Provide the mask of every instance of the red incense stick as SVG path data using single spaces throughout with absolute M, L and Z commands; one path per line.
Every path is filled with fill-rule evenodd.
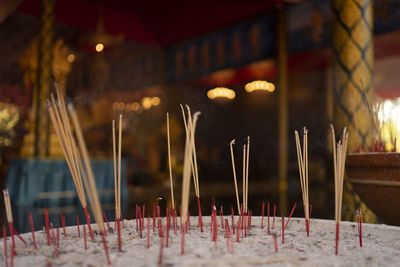
M 306 226 L 307 236 L 309 236 L 310 230 L 310 220 L 312 212 L 312 205 L 310 205 L 309 217 L 308 221 L 306 218 Z
M 138 232 L 138 206 L 136 203 L 136 232 Z M 115 219 L 115 223 L 116 225 L 116 221 Z
M 359 239 L 360 247 L 362 247 L 362 220 L 361 209 L 357 216 L 358 231 L 359 235 Z
M 153 232 L 155 232 L 155 228 L 156 218 L 156 214 L 155 203 L 153 206 Z
M 224 220 L 223 216 L 222 211 L 218 212 L 220 213 L 220 218 L 221 228 L 224 229 Z
M 32 238 L 34 246 L 34 247 L 37 251 L 37 246 L 35 237 L 34 226 L 33 222 L 32 213 L 30 213 L 29 216 L 30 225 L 32 234 Z
M 273 217 L 272 229 L 274 229 L 275 220 L 276 210 L 276 204 L 274 204 L 274 208 Z
M 166 233 L 166 247 L 168 247 L 169 237 L 170 224 L 169 220 L 167 220 Z
M 53 225 L 51 224 L 50 228 L 51 230 L 51 240 L 53 241 L 51 241 L 53 244 L 54 246 L 56 243 L 56 238 Z
M 143 237 L 142 232 L 143 232 L 142 221 L 143 223 L 141 216 L 140 207 L 139 210 L 139 230 L 140 238 L 141 238 Z
M 7 247 L 7 240 L 6 242 L 7 238 L 6 228 L 3 224 L 2 230 L 3 228 L 3 234 L 4 248 L 5 262 L 5 266 L 8 267 L 8 262 Z
M 236 229 L 236 242 L 241 242 L 239 241 L 240 231 L 240 216 L 239 218 Z
M 235 228 L 234 213 L 233 206 L 231 206 L 231 211 L 232 225 L 232 229 L 234 235 L 235 233 Z
M 121 220 L 117 219 L 117 224 L 118 240 L 118 247 L 120 252 L 122 252 L 122 247 L 121 236 L 120 221 Z
M 295 203 L 292 209 L 288 219 L 286 223 L 284 228 L 286 228 L 291 218 L 296 207 L 296 203 Z
M 15 249 L 16 248 L 12 247 L 10 253 L 10 266 L 13 267 L 14 265 L 14 257 L 16 254 Z
M 50 234 L 49 221 L 48 210 L 46 207 L 44 211 L 45 213 L 45 225 L 46 229 L 47 241 L 48 241 L 47 243 L 49 247 L 50 245 Z
M 278 248 L 277 235 L 274 233 L 272 234 L 274 241 L 275 252 L 278 253 Z
M 150 218 L 148 215 L 147 220 L 147 248 L 151 247 L 150 246 Z
M 25 245 L 26 246 L 28 247 L 28 245 L 26 241 L 20 236 L 18 232 L 14 229 L 14 233 Z
M 160 266 L 162 263 L 163 253 L 163 249 L 164 245 L 163 242 L 164 238 L 162 236 L 160 239 L 160 247 L 159 258 L 159 262 L 158 262 Z M 162 225 L 160 227 L 162 232 Z
M 65 217 L 62 212 L 60 213 L 61 221 L 63 229 L 64 239 L 67 235 L 66 236 L 65 221 Z
M 110 227 L 108 219 L 107 219 L 105 211 L 103 211 L 103 216 L 105 219 L 107 226 L 108 229 L 112 228 Z
M 270 204 L 268 201 L 267 206 L 267 215 L 268 219 L 267 226 L 267 231 L 269 234 L 270 230 Z
M 15 244 L 14 233 L 13 222 L 9 222 L 9 229 L 10 235 L 12 239 L 12 248 L 15 248 Z
M 340 224 L 338 223 L 336 223 L 336 241 L 335 254 L 338 255 L 338 250 L 339 240 L 339 236 Z
M 261 227 L 259 228 L 263 229 L 264 225 L 263 227 L 264 215 L 265 203 L 263 200 L 262 205 L 262 214 Z
M 197 197 L 198 209 L 199 220 L 198 224 L 200 228 L 200 231 L 203 232 L 203 224 L 202 215 L 201 208 L 200 199 L 201 198 Z
M 282 232 L 282 245 L 284 242 L 284 229 L 285 231 L 284 222 L 284 218 L 283 215 L 281 220 L 282 222 L 282 230 L 281 228 Z
M 58 238 L 54 237 L 55 241 L 54 239 L 55 243 L 55 250 L 56 258 L 58 258 L 59 252 L 59 229 L 58 227 L 56 231 L 57 233 L 57 237 Z M 54 233 L 54 230 L 53 231 Z
M 177 235 L 177 213 L 175 209 L 173 212 L 173 226 L 175 235 Z
M 88 212 L 86 207 L 83 209 L 84 211 L 87 223 L 88 231 L 90 236 L 93 241 L 94 239 L 94 235 L 91 227 L 90 216 L 89 212 Z
M 85 250 L 87 250 L 87 246 L 86 233 L 86 228 L 84 224 L 83 226 L 83 230 L 84 242 L 84 246 Z
M 184 253 L 184 234 L 185 232 L 183 228 L 181 228 L 181 255 L 185 254 Z
M 215 248 L 217 245 L 217 240 L 218 228 L 217 217 L 216 219 L 217 215 L 217 213 L 215 210 L 214 221 L 214 227 L 213 236 L 213 240 L 215 243 Z
M 80 238 L 80 234 L 79 221 L 79 217 L 77 214 L 76 219 L 77 225 L 78 237 L 79 238 Z
M 243 217 L 244 223 L 244 230 L 245 236 L 244 234 L 245 238 L 247 238 L 247 234 L 248 226 L 247 228 L 248 219 L 245 218 L 247 217 Z M 247 213 L 244 215 L 248 217 L 248 214 Z
M 102 239 L 105 252 L 108 264 L 111 265 L 111 262 L 109 256 L 108 249 L 106 241 L 106 233 L 105 230 L 102 234 Z

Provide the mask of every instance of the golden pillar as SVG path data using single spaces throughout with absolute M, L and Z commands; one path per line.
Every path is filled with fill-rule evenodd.
M 278 42 L 277 46 L 278 50 L 277 52 L 278 80 L 278 103 L 279 107 L 278 132 L 278 178 L 279 200 L 279 208 L 284 216 L 287 212 L 287 190 L 288 186 L 287 181 L 288 155 L 288 98 L 287 65 L 287 38 L 286 15 L 285 7 L 282 7 L 278 14 L 277 38 Z
M 373 120 L 369 110 L 368 101 L 372 101 L 373 97 L 373 4 L 372 0 L 333 0 L 333 54 L 334 58 L 333 65 L 333 91 L 335 107 L 335 113 L 334 118 L 335 128 L 339 131 L 346 125 L 349 132 L 348 152 L 352 152 L 357 145 L 365 145 L 367 148 L 371 143 L 371 139 L 374 133 Z M 362 203 L 357 195 L 353 192 L 350 184 L 345 180 L 343 203 L 345 207 L 343 217 L 346 220 L 354 220 L 354 211 L 361 207 L 364 221 L 372 223 L 376 222 L 376 216 Z
M 356 145 L 362 145 L 369 146 L 373 127 L 373 122 L 369 113 L 368 102 L 368 98 L 372 100 L 373 92 L 373 27 L 372 0 L 333 0 L 333 55 L 334 59 L 333 64 L 333 89 L 335 104 L 335 127 L 338 131 L 347 126 L 349 133 L 349 152 L 353 151 Z
M 38 52 L 38 64 L 37 87 L 37 93 L 33 95 L 36 99 L 32 100 L 36 103 L 35 118 L 35 127 L 36 125 L 35 133 L 34 152 L 34 156 L 44 157 L 49 155 L 49 142 L 48 142 L 50 134 L 49 126 L 49 117 L 46 105 L 46 101 L 49 97 L 51 89 L 52 76 L 51 69 L 53 50 L 53 42 L 54 8 L 55 0 L 42 0 L 42 10 L 40 18 L 40 24 Z
M 24 73 L 23 81 L 26 87 L 32 89 L 32 104 L 29 118 L 25 123 L 25 129 L 29 132 L 24 135 L 23 145 L 21 151 L 21 156 L 26 157 L 47 157 L 45 156 L 59 157 L 63 156 L 62 150 L 53 128 L 49 124 L 49 119 L 46 105 L 47 100 L 50 96 L 54 80 L 58 81 L 63 89 L 65 87 L 67 76 L 71 70 L 71 64 L 72 60 L 68 60 L 68 56 L 72 54 L 61 39 L 53 41 L 54 7 L 54 0 L 42 0 L 42 11 L 40 21 L 40 27 L 39 36 L 34 39 L 29 49 L 28 48 L 20 61 L 21 68 Z

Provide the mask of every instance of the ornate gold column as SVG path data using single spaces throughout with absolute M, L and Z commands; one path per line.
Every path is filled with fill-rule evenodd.
M 26 157 L 44 157 L 48 156 L 55 157 L 63 157 L 63 153 L 57 137 L 53 128 L 49 124 L 48 112 L 46 106 L 47 100 L 50 96 L 52 87 L 54 81 L 58 81 L 63 89 L 65 88 L 67 76 L 71 70 L 71 62 L 74 60 L 68 60 L 68 55 L 75 57 L 61 39 L 53 41 L 53 31 L 54 17 L 53 13 L 54 5 L 54 0 L 42 0 L 43 9 L 40 20 L 41 24 L 38 37 L 33 40 L 31 45 L 26 51 L 20 61 L 21 68 L 24 73 L 23 81 L 27 88 L 32 88 L 32 104 L 28 120 L 25 123 L 25 129 L 29 132 L 24 135 L 23 145 L 21 151 L 21 156 Z
M 369 145 L 373 127 L 373 122 L 368 110 L 368 103 L 366 95 L 371 99 L 373 95 L 373 25 L 372 0 L 333 0 L 333 54 L 334 58 L 333 65 L 333 89 L 335 104 L 335 127 L 338 131 L 347 125 L 349 132 L 349 151 L 352 152 L 357 144 Z
M 348 148 L 349 152 L 353 151 L 356 145 L 362 145 L 369 146 L 374 132 L 373 121 L 369 111 L 367 96 L 372 102 L 373 96 L 373 11 L 372 0 L 333 0 L 333 53 L 334 57 L 333 66 L 333 91 L 335 106 L 335 127 L 338 131 L 347 125 L 349 132 L 349 141 Z M 353 192 L 350 184 L 345 180 L 343 200 L 348 212 L 343 213 L 344 220 L 354 220 L 354 210 L 360 208 L 363 210 L 363 221 L 371 223 L 376 223 L 377 219 L 375 215 L 362 203 L 357 195 Z
M 50 134 L 49 125 L 49 117 L 46 105 L 46 101 L 49 97 L 51 89 L 52 74 L 51 70 L 53 51 L 53 42 L 54 8 L 55 0 L 42 0 L 42 10 L 40 18 L 40 26 L 38 52 L 38 64 L 37 87 L 38 91 L 34 100 L 36 102 L 35 119 L 35 123 L 36 127 L 35 132 L 34 156 L 44 157 L 49 155 L 49 138 Z
M 288 155 L 288 97 L 287 66 L 287 38 L 286 15 L 285 7 L 282 7 L 278 14 L 277 38 L 278 42 L 277 44 L 278 52 L 277 50 L 278 82 L 278 95 L 279 101 L 278 107 L 279 111 L 278 126 L 278 177 L 279 199 L 279 207 L 280 211 L 284 216 L 287 212 L 287 190 L 288 186 L 287 181 Z

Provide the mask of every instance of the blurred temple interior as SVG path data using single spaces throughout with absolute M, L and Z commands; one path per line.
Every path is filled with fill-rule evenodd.
M 185 139 L 185 131 L 180 104 L 189 105 L 192 112 L 200 111 L 195 138 L 197 157 L 199 185 L 203 214 L 209 214 L 212 203 L 228 211 L 236 205 L 230 146 L 231 140 L 235 139 L 234 152 L 240 195 L 242 191 L 242 164 L 243 146 L 250 135 L 248 205 L 254 215 L 260 215 L 263 201 L 277 205 L 277 214 L 288 215 L 295 202 L 298 206 L 293 216 L 303 216 L 301 191 L 294 130 L 303 133 L 302 127 L 308 128 L 310 203 L 312 207 L 312 217 L 332 219 L 335 205 L 333 164 L 329 124 L 333 124 L 338 134 L 346 125 L 350 134 L 348 153 L 395 152 L 400 148 L 398 123 L 400 119 L 400 2 L 395 0 L 293 0 L 205 1 L 5 0 L 0 3 L 0 185 L 9 189 L 16 228 L 21 232 L 29 231 L 28 213 L 41 218 L 46 207 L 57 226 L 60 211 L 65 214 L 68 226 L 75 223 L 75 215 L 83 213 L 59 139 L 49 117 L 47 102 L 55 92 L 55 83 L 59 84 L 67 102 L 73 104 L 77 112 L 91 160 L 102 208 L 111 220 L 115 217 L 112 121 L 122 115 L 122 213 L 124 218 L 135 219 L 135 204 L 146 204 L 149 211 L 158 200 L 162 213 L 171 205 L 166 113 L 169 115 L 172 172 L 176 205 L 180 205 Z M 346 175 L 343 200 L 343 220 L 355 220 L 355 210 L 362 208 L 365 222 L 400 224 L 399 212 L 393 220 L 374 206 L 373 189 Z M 191 187 L 190 210 L 194 216 L 198 212 L 192 183 Z M 400 203 L 399 195 L 390 191 L 382 201 Z M 37 219 L 34 226 L 39 229 L 45 219 Z M 5 221 L 5 210 L 3 206 L 0 214 Z

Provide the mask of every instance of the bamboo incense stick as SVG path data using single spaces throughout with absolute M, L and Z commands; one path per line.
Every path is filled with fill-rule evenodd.
M 101 209 L 100 203 L 92 169 L 90 164 L 88 152 L 86 146 L 76 112 L 72 104 L 68 104 L 68 109 L 70 113 L 75 130 L 81 154 L 82 154 L 84 165 L 84 173 L 83 177 L 84 183 L 95 219 L 97 226 L 99 230 L 102 234 L 103 243 L 105 251 L 108 264 L 111 264 L 108 253 L 108 249 L 106 243 L 106 234 Z
M 199 226 L 202 233 L 203 231 L 203 224 L 201 211 L 200 198 L 199 184 L 198 175 L 197 159 L 196 152 L 194 135 L 195 136 L 193 132 L 191 132 L 193 134 L 189 134 L 190 132 L 194 125 L 193 119 L 191 113 L 190 107 L 186 104 L 187 115 L 187 119 L 186 121 L 186 116 L 182 105 L 180 105 L 181 107 L 184 120 L 185 127 L 186 133 L 186 141 L 189 142 L 189 146 L 191 147 L 190 156 L 189 154 L 190 159 L 190 163 L 192 171 L 193 176 L 193 180 L 195 189 L 195 193 L 197 200 L 199 216 Z
M 247 139 L 247 144 L 246 167 L 246 202 L 245 211 L 247 214 L 248 210 L 248 182 L 249 166 L 249 160 L 250 144 L 250 136 L 248 136 Z
M 190 156 L 191 166 L 192 173 L 196 197 L 197 195 L 197 189 L 196 176 L 195 172 L 193 159 L 192 156 Z M 186 138 L 189 138 L 188 129 L 189 131 L 188 126 L 185 113 L 185 110 L 182 104 L 180 104 L 181 109 L 184 123 L 185 128 Z
M 234 155 L 233 146 L 235 143 L 235 139 L 233 139 L 230 143 L 230 148 L 232 164 L 233 173 L 235 189 L 236 197 L 237 202 L 238 214 L 240 214 L 240 205 L 238 189 L 237 182 L 236 174 L 235 165 Z
M 51 100 L 52 101 L 48 100 L 48 109 L 51 120 L 59 140 L 65 157 L 73 179 L 75 187 L 77 191 L 79 199 L 83 208 L 88 225 L 89 233 L 93 241 L 94 237 L 90 223 L 89 214 L 87 210 L 87 204 L 85 195 L 83 187 L 82 176 L 82 169 L 83 169 L 79 152 L 74 137 L 73 139 L 72 128 L 70 123 L 64 98 L 58 83 L 56 83 L 57 102 L 53 94 L 51 96 Z
M 243 189 L 242 194 L 243 212 L 246 213 L 246 179 L 246 144 L 244 144 L 243 147 L 243 170 L 242 185 Z
M 15 248 L 14 230 L 13 223 L 13 219 L 11 205 L 10 198 L 9 194 L 8 189 L 4 189 L 6 190 L 3 190 L 4 202 L 5 203 L 6 215 L 9 226 L 9 230 L 12 241 L 13 248 Z
M 335 254 L 338 255 L 339 235 L 340 224 L 341 218 L 342 204 L 343 188 L 344 174 L 346 155 L 348 139 L 348 133 L 345 126 L 343 131 L 342 138 L 336 145 L 334 126 L 330 125 L 332 136 L 333 153 L 335 184 L 335 210 L 336 232 L 336 243 Z
M 117 162 L 116 139 L 115 124 L 115 120 L 112 120 L 112 131 L 113 149 L 113 157 L 114 175 L 114 188 L 115 206 L 115 223 L 116 225 L 117 217 L 118 199 L 118 191 L 117 172 Z
M 115 120 L 113 120 L 112 127 L 113 127 L 112 131 L 113 135 L 113 151 L 114 173 L 114 183 L 115 199 L 116 221 L 117 221 L 121 219 L 121 159 L 122 137 L 122 115 L 121 113 L 119 117 L 118 132 L 118 156 L 117 154 L 116 143 L 116 139 L 115 134 L 116 136 L 115 125 Z
M 175 206 L 174 195 L 173 186 L 172 169 L 171 156 L 170 139 L 170 129 L 169 118 L 169 114 L 167 111 L 167 133 L 168 151 L 168 157 L 169 171 L 170 185 L 171 193 L 172 209 L 175 210 Z
M 194 138 L 194 133 L 192 133 L 190 144 L 192 146 L 192 150 L 193 162 L 195 173 L 196 191 L 196 195 L 199 199 L 200 198 L 199 187 L 198 172 L 197 159 L 195 143 Z M 192 119 L 190 107 L 186 104 L 187 111 L 188 115 L 188 123 L 192 129 L 193 131 L 193 121 Z
M 118 221 L 121 217 L 121 159 L 122 141 L 122 114 L 120 114 L 119 121 L 119 131 L 118 150 L 118 192 L 118 200 L 117 215 Z
M 304 126 L 303 137 L 303 152 L 302 152 L 299 135 L 296 129 L 295 135 L 297 155 L 298 161 L 300 180 L 301 187 L 302 193 L 303 204 L 305 216 L 305 220 L 306 230 L 307 236 L 309 236 L 309 222 L 310 218 L 309 209 L 309 204 L 308 181 L 308 131 Z
M 187 138 L 186 138 L 184 158 L 182 184 L 182 200 L 181 205 L 182 211 L 181 215 L 182 223 L 185 224 L 187 219 L 188 209 L 189 198 L 190 184 L 190 179 L 191 171 L 190 173 L 191 165 L 192 150 L 193 146 L 191 144 L 191 139 L 194 139 L 194 136 L 197 122 L 200 112 L 196 112 L 193 116 L 193 122 L 188 124 Z

